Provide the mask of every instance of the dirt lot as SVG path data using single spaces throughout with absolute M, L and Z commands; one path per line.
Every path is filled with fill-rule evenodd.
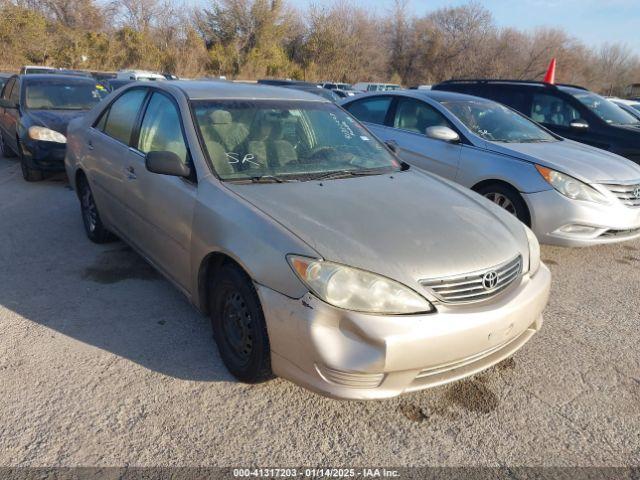
M 554 273 L 552 295 L 543 331 L 511 359 L 482 374 L 462 382 L 382 402 L 340 402 L 323 398 L 281 379 L 257 386 L 240 385 L 226 372 L 218 356 L 208 321 L 136 254 L 120 242 L 100 247 L 89 242 L 83 233 L 77 200 L 61 177 L 34 184 L 23 182 L 17 162 L 0 158 L 0 465 L 45 466 L 112 465 L 266 465 L 275 466 L 326 465 L 457 465 L 571 465 L 626 466 L 640 463 L 640 242 L 581 250 L 543 247 L 543 258 Z

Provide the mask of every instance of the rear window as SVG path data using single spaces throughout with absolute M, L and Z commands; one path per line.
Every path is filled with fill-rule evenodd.
M 48 80 L 46 81 L 28 82 L 25 86 L 25 91 L 24 95 L 26 108 L 38 110 L 86 110 L 90 109 L 102 99 L 108 93 L 103 86 L 95 83 L 66 82 L 52 81 Z

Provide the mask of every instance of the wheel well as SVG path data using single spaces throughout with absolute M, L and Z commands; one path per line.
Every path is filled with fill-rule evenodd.
M 80 180 L 82 179 L 86 179 L 86 175 L 82 169 L 78 169 L 75 174 L 75 188 L 76 194 L 79 198 L 80 193 L 78 189 L 78 185 Z
M 210 284 L 211 280 L 217 271 L 222 267 L 229 264 L 234 265 L 247 275 L 248 279 L 250 277 L 238 262 L 228 255 L 221 252 L 212 252 L 205 257 L 202 261 L 198 273 L 198 307 L 204 314 L 208 314 L 210 306 L 209 298 L 210 292 Z
M 530 227 L 531 225 L 531 214 L 528 206 L 526 202 L 520 193 L 518 189 L 511 184 L 505 181 L 496 179 L 488 179 L 482 181 L 470 188 L 474 191 L 478 192 L 482 189 L 488 186 L 493 185 L 499 185 L 504 187 L 510 190 L 521 199 L 525 209 L 526 209 L 526 219 L 525 224 Z

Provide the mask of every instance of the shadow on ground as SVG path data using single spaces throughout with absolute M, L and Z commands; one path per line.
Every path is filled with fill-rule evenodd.
M 201 381 L 234 381 L 219 359 L 208 319 L 197 311 L 180 292 L 165 280 L 141 257 L 121 241 L 99 246 L 92 243 L 84 236 L 76 195 L 66 187 L 65 175 L 50 175 L 45 181 L 28 184 L 18 174 L 2 187 L 13 191 L 4 191 L 8 195 L 24 196 L 24 200 L 5 208 L 0 204 L 0 286 L 0 305 L 31 321 L 47 327 L 54 332 L 51 347 L 66 348 L 54 340 L 58 333 L 128 359 L 152 370 L 177 378 Z

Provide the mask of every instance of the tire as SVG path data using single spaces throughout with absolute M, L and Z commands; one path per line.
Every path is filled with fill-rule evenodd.
M 110 242 L 116 240 L 116 237 L 108 230 L 104 226 L 102 222 L 90 187 L 86 178 L 82 175 L 78 180 L 78 185 L 77 185 L 83 223 L 87 237 L 93 242 L 99 244 Z
M 241 381 L 247 383 L 259 383 L 273 378 L 271 367 L 270 348 L 266 324 L 258 296 L 250 279 L 239 267 L 231 264 L 225 264 L 214 274 L 210 286 L 210 315 L 214 336 L 223 362 L 231 374 Z
M 530 227 L 531 222 L 530 215 L 528 208 L 522 197 L 516 189 L 510 186 L 498 183 L 494 183 L 482 187 L 475 191 L 515 216 L 523 223 Z
M 32 168 L 29 166 L 23 153 L 19 142 L 19 140 L 17 144 L 18 150 L 18 155 L 24 180 L 28 182 L 32 182 L 41 181 L 43 178 L 43 173 L 41 170 Z
M 12 158 L 16 156 L 16 154 L 5 142 L 4 138 L 0 133 L 0 152 L 4 158 Z

